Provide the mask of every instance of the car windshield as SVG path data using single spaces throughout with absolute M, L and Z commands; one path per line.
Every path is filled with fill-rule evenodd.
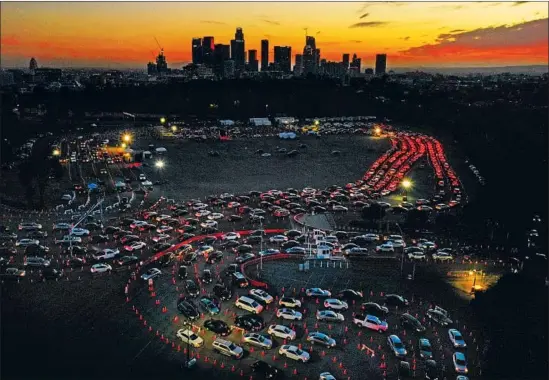
M 233 343 L 232 342 L 229 346 L 229 349 L 233 351 L 238 347 Z
M 298 349 L 295 350 L 295 353 L 298 355 L 302 355 L 303 353 L 303 351 L 298 348 Z
M 459 341 L 463 340 L 463 339 L 460 333 L 456 332 L 454 332 L 454 336 L 455 340 L 459 340 Z
M 196 334 L 192 333 L 189 337 L 191 340 L 195 340 L 199 338 L 198 337 Z M 187 334 L 188 336 L 188 333 Z
M 466 365 L 466 361 L 462 359 L 458 358 L 456 358 L 456 363 L 461 366 L 465 366 Z
M 403 344 L 399 341 L 393 341 L 393 344 L 395 348 L 399 349 L 403 348 Z

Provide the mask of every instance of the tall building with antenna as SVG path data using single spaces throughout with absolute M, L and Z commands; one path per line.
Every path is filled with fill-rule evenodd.
M 164 50 L 162 49 L 161 48 L 160 52 L 156 58 L 156 64 L 157 70 L 159 74 L 167 73 L 168 69 L 166 57 L 164 54 Z
M 243 31 L 241 27 L 236 27 L 235 40 L 231 40 L 231 58 L 235 63 L 235 67 L 236 71 L 244 71 L 245 65 L 245 43 Z

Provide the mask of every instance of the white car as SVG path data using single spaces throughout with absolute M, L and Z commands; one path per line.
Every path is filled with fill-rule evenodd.
M 194 210 L 202 210 L 207 208 L 208 206 L 209 205 L 199 202 L 192 204 L 193 211 Z
M 417 250 L 419 251 L 412 251 L 407 254 L 408 258 L 414 260 L 425 260 L 426 256 L 425 256 L 424 252 Z
M 236 208 L 240 207 L 240 203 L 235 201 L 232 201 L 228 203 L 227 206 L 230 210 L 232 208 Z
M 380 239 L 379 235 L 371 233 L 370 233 L 360 236 L 363 237 L 365 240 L 370 241 L 379 241 Z
M 287 237 L 283 235 L 275 235 L 271 237 L 270 236 L 269 241 L 272 243 L 283 243 L 287 241 L 288 241 L 288 237 Z
M 334 205 L 332 208 L 333 211 L 336 212 L 347 212 L 348 210 L 348 208 L 344 206 L 340 205 Z
M 58 244 L 68 244 L 72 242 L 73 243 L 80 243 L 82 242 L 82 238 L 77 236 L 69 235 L 64 235 L 62 239 L 55 239 L 55 243 Z
M 289 308 L 297 308 L 301 307 L 301 301 L 291 297 L 281 297 L 279 300 L 279 306 L 281 306 Z
M 256 314 L 260 314 L 263 310 L 263 306 L 261 305 L 255 300 L 249 297 L 245 296 L 241 296 L 236 300 L 235 305 L 236 307 L 247 311 Z
M 339 310 L 347 310 L 349 305 L 345 302 L 338 299 L 327 299 L 325 300 L 324 301 L 324 306 L 326 309 Z
M 151 238 L 155 242 L 159 242 L 168 240 L 172 237 L 171 236 L 167 234 L 162 234 L 162 233 L 160 234 Z
M 202 210 L 200 210 L 195 213 L 195 216 L 198 217 L 202 217 L 207 216 L 211 214 L 211 211 L 204 209 Z
M 173 231 L 174 229 L 173 227 L 165 225 L 158 227 L 156 231 L 156 232 L 160 234 Z
M 402 248 L 406 247 L 406 245 L 404 241 L 402 240 L 393 240 L 389 241 L 391 242 L 393 248 Z
M 331 296 L 331 292 L 327 290 L 324 290 L 320 288 L 310 288 L 306 289 L 306 295 L 310 297 L 329 297 Z
M 453 256 L 451 254 L 444 252 L 438 251 L 432 255 L 432 258 L 437 261 L 449 261 L 453 260 Z
M 310 357 L 309 353 L 298 348 L 298 347 L 291 345 L 284 345 L 280 347 L 279 351 L 279 355 L 283 355 L 290 359 L 303 362 L 304 363 L 308 361 L 309 361 Z
M 73 228 L 70 233 L 71 235 L 78 236 L 89 236 L 90 232 L 89 230 L 81 228 Z
M 467 346 L 466 342 L 465 342 L 461 333 L 456 329 L 449 329 L 448 332 L 449 338 L 455 348 L 466 348 Z
M 251 289 L 249 292 L 249 294 L 254 296 L 260 299 L 266 303 L 267 304 L 273 303 L 274 299 L 270 294 L 265 291 L 261 289 Z
M 98 263 L 100 264 L 94 264 L 91 268 L 90 270 L 92 274 L 108 272 L 112 270 L 112 268 L 110 265 L 102 263 Z
M 213 220 L 206 220 L 206 221 L 201 223 L 200 226 L 203 228 L 217 228 L 218 224 L 218 222 Z
M 422 241 L 418 243 L 417 246 L 425 250 L 433 250 L 437 248 L 437 244 L 431 241 Z
M 278 309 L 276 315 L 278 318 L 282 318 L 288 320 L 296 320 L 300 321 L 302 318 L 302 313 L 296 311 L 292 309 L 286 308 L 281 308 L 283 309 Z
M 296 337 L 296 332 L 288 327 L 283 325 L 270 325 L 268 329 L 268 333 L 269 335 L 288 340 L 294 340 Z
M 130 224 L 130 228 L 133 229 L 139 228 L 139 227 L 143 226 L 148 225 L 148 222 L 144 221 L 139 221 L 137 220 Z
M 376 252 L 383 252 L 394 253 L 394 248 L 392 243 L 391 242 L 387 242 L 377 246 L 376 247 Z
M 242 341 L 251 345 L 266 349 L 268 349 L 267 350 L 272 348 L 272 340 L 268 338 L 263 335 L 251 332 L 249 333 L 244 334 Z
M 96 252 L 92 254 L 93 259 L 98 260 L 105 260 L 109 259 L 114 258 L 119 255 L 119 250 L 117 249 L 110 249 L 106 248 L 108 249 L 104 249 L 101 251 Z
M 143 242 L 139 241 L 135 242 L 134 242 L 128 245 L 125 245 L 124 248 L 126 251 L 131 252 L 137 250 L 139 250 L 145 247 L 146 247 L 147 244 Z
M 212 213 L 206 217 L 211 220 L 216 220 L 221 219 L 225 216 L 221 213 Z
M 226 240 L 236 240 L 240 238 L 241 237 L 239 233 L 235 232 L 230 232 L 223 235 L 223 239 Z
M 336 380 L 335 376 L 334 376 L 329 372 L 324 372 L 320 374 L 319 380 Z
M 179 329 L 176 334 L 178 338 L 180 338 L 182 342 L 187 343 L 191 345 L 196 348 L 200 347 L 204 345 L 204 340 L 191 330 L 189 329 Z
M 20 246 L 24 247 L 32 245 L 38 245 L 40 244 L 39 240 L 33 239 L 19 239 L 15 244 L 16 246 Z
M 148 270 L 148 271 L 141 275 L 141 279 L 147 281 L 150 279 L 152 279 L 159 276 L 162 272 L 157 268 L 152 268 Z

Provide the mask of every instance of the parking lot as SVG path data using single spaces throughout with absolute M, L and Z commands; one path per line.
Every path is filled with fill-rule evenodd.
M 273 139 L 206 143 L 187 142 L 169 145 L 162 170 L 151 165 L 132 170 L 122 163 L 78 162 L 74 165 L 67 165 L 66 170 L 83 184 L 103 177 L 106 185 L 104 214 L 95 214 L 80 226 L 91 230 L 76 245 L 83 249 L 71 255 L 66 246 L 55 242 L 66 233 L 51 230 L 55 223 L 74 221 L 101 197 L 96 193 L 78 192 L 71 205 L 62 210 L 31 214 L 29 218 L 11 209 L 3 213 L 2 225 L 10 227 L 16 234 L 3 251 L 9 267 L 25 269 L 25 276 L 3 276 L 3 298 L 9 300 L 7 311 L 23 319 L 25 309 L 54 324 L 65 322 L 75 331 L 75 347 L 89 338 L 93 347 L 109 346 L 98 355 L 108 360 L 125 362 L 137 372 L 147 363 L 161 363 L 164 369 L 180 366 L 184 357 L 184 345 L 177 341 L 176 333 L 185 318 L 177 311 L 178 298 L 185 293 L 183 281 L 177 278 L 177 261 L 172 269 L 164 266 L 162 276 L 155 280 L 152 292 L 139 278 L 142 271 L 137 265 L 162 250 L 155 242 L 164 226 L 173 226 L 162 241 L 168 246 L 185 241 L 184 235 L 254 229 L 263 227 L 288 229 L 293 215 L 310 210 L 318 212 L 340 206 L 335 218 L 342 222 L 359 217 L 361 204 L 355 204 L 356 198 L 369 201 L 389 199 L 393 207 L 397 204 L 389 198 L 370 198 L 371 192 L 362 185 L 371 180 L 374 191 L 381 191 L 392 184 L 390 175 L 381 174 L 383 163 L 372 169 L 378 180 L 362 178 L 370 164 L 387 146 L 367 136 L 330 136 L 325 139 L 306 137 L 307 150 L 295 158 L 274 154 L 264 160 L 254 153 L 260 144 L 266 150 L 275 143 Z M 323 306 L 304 296 L 302 290 L 309 287 L 321 287 L 335 292 L 347 288 L 363 291 L 365 301 L 383 302 L 384 295 L 393 291 L 411 300 L 408 311 L 426 324 L 425 336 L 431 341 L 440 371 L 452 376 L 451 350 L 446 330 L 423 321 L 426 309 L 435 304 L 448 310 L 454 319 L 462 319 L 458 300 L 446 305 L 444 301 L 455 298 L 450 290 L 441 298 L 430 287 L 440 284 L 417 286 L 419 282 L 402 281 L 400 274 L 400 250 L 386 254 L 376 253 L 376 241 L 365 245 L 372 260 L 311 261 L 308 273 L 298 272 L 298 260 L 265 262 L 260 278 L 269 284 L 268 292 L 276 298 L 285 294 L 303 300 L 303 321 L 292 326 L 297 333 L 296 344 L 311 354 L 311 362 L 302 364 L 279 356 L 278 350 L 283 341 L 275 338 L 275 347 L 265 352 L 247 347 L 244 359 L 237 361 L 217 355 L 209 348 L 215 336 L 210 332 L 199 330 L 206 346 L 193 352 L 198 362 L 196 371 L 215 368 L 219 377 L 250 375 L 250 364 L 257 360 L 267 361 L 288 376 L 315 379 L 321 372 L 329 371 L 338 378 L 396 378 L 398 362 L 387 348 L 386 336 L 352 326 L 352 314 L 360 311 L 357 303 L 344 313 L 346 322 L 334 325 L 316 321 L 315 312 Z M 32 221 L 42 224 L 47 236 L 39 237 L 39 243 L 50 249 L 41 255 L 60 273 L 47 279 L 42 268 L 24 267 L 26 247 L 13 244 L 33 234 L 18 230 L 18 223 Z M 418 337 L 400 327 L 396 310 L 388 315 L 389 331 L 398 335 L 409 351 L 407 358 L 416 376 L 423 376 L 423 363 L 417 353 Z M 318 204 L 312 203 L 298 190 L 292 203 L 284 199 L 294 193 L 284 192 L 249 194 L 250 190 L 284 189 L 293 186 L 301 190 L 304 184 L 315 187 Z M 337 347 L 325 350 L 310 346 L 305 339 L 307 333 L 319 330 L 337 340 Z M 411 200 L 432 194 L 430 178 L 418 172 Z M 100 330 L 100 336 L 120 333 L 129 349 L 123 352 L 111 349 L 112 344 L 99 342 L 94 329 Z M 223 248 L 224 260 L 210 267 L 215 276 L 227 281 L 224 271 L 236 258 L 233 252 Z M 219 318 L 233 326 L 235 316 L 244 313 L 231 305 L 237 297 L 233 295 L 232 300 L 223 302 Z M 471 378 L 478 376 L 475 337 L 469 336 L 467 353 Z M 167 180 L 167 184 L 155 186 L 151 193 L 140 192 L 139 173 L 151 181 Z M 119 252 L 114 260 L 109 258 L 104 262 L 94 258 L 94 253 L 116 248 Z M 276 305 L 272 304 L 261 314 L 267 326 L 277 320 L 275 314 Z M 202 274 L 205 264 L 201 257 L 189 272 L 189 279 Z M 119 180 L 130 183 L 131 191 L 116 192 L 110 187 Z M 134 250 L 125 248 L 132 243 L 123 241 L 124 235 L 136 235 L 134 241 L 146 244 Z M 135 218 L 155 226 L 150 229 L 131 228 L 129 224 Z M 90 273 L 94 264 L 108 264 L 113 269 L 105 273 Z M 104 232 L 107 226 L 132 230 L 120 236 Z M 107 207 L 121 202 L 126 197 L 131 207 L 125 211 Z M 116 264 L 120 256 L 137 256 L 130 265 Z M 185 203 L 192 196 L 206 201 L 206 208 L 195 208 L 197 201 Z M 90 353 L 89 348 L 74 348 L 80 360 Z M 467 270 L 472 266 L 451 263 L 448 270 Z M 236 328 L 229 338 L 235 342 L 241 341 L 242 333 Z M 187 159 L 191 146 L 198 155 L 191 166 Z M 213 284 L 201 286 L 200 296 L 211 293 Z M 62 371 L 68 368 L 53 356 L 48 358 Z M 444 266 L 428 257 L 423 267 Z M 399 149 L 421 149 L 411 140 Z M 89 223 L 104 221 L 104 230 L 91 228 Z M 218 202 L 220 192 L 233 192 L 224 202 Z M 219 150 L 221 157 L 208 157 L 209 149 Z M 257 277 L 257 269 L 250 266 L 248 275 Z M 94 236 L 105 235 L 105 241 L 94 242 Z M 469 330 L 456 321 L 456 327 L 464 333 Z M 281 247 L 266 242 L 262 249 Z M 216 222 L 214 228 L 200 226 L 207 222 Z M 237 295 L 243 295 L 248 289 L 236 289 Z M 283 142 L 291 149 L 298 142 Z M 9 332 L 10 341 L 17 340 L 17 335 Z M 145 217 L 144 211 L 155 212 L 154 216 Z M 319 190 L 335 183 L 342 186 Z M 252 214 L 263 215 L 263 219 L 251 218 Z M 439 164 L 441 176 L 447 168 Z M 340 150 L 340 155 L 331 155 L 332 150 Z M 216 198 L 205 199 L 210 194 L 218 194 Z M 352 187 L 344 186 L 346 182 L 355 183 Z M 61 351 L 71 355 L 65 346 Z M 257 255 L 258 245 L 251 251 Z M 202 327 L 202 318 L 195 326 Z M 129 284 L 131 272 L 136 272 Z M 240 203 L 229 207 L 228 202 Z M 57 327 L 66 336 L 67 331 Z M 18 325 L 16 317 L 11 323 Z

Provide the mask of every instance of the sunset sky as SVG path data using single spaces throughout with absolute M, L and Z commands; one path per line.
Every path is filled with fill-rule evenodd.
M 270 40 L 270 61 L 274 45 L 291 45 L 293 58 L 303 50 L 306 27 L 309 34 L 315 36 L 323 58 L 340 61 L 342 53 L 355 53 L 362 58 L 362 67 L 373 67 L 375 53 L 388 53 L 388 67 L 435 67 L 533 65 L 546 65 L 548 61 L 548 3 L 516 2 L 443 2 L 321 3 L 247 2 L 232 3 L 206 2 L 196 3 L 116 2 L 11 3 L 1 2 L 1 67 L 28 66 L 29 59 L 35 56 L 40 66 L 75 67 L 145 68 L 147 62 L 153 60 L 159 49 L 154 39 L 156 37 L 164 49 L 170 67 L 178 67 L 191 60 L 191 38 L 213 35 L 216 43 L 229 44 L 238 25 L 243 28 L 247 49 L 260 49 L 260 39 Z

